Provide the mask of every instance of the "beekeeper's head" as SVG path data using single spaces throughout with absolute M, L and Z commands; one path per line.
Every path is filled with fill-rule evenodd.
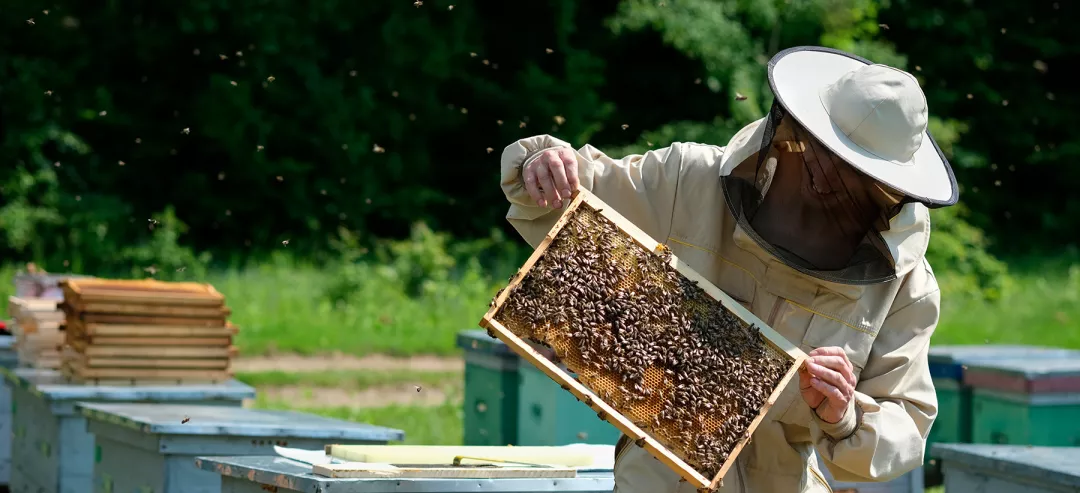
M 927 131 L 928 113 L 926 99 L 916 79 L 909 73 L 828 48 L 800 47 L 782 51 L 769 62 L 768 73 L 775 100 L 768 116 L 742 129 L 727 146 L 720 169 L 729 207 L 744 229 L 756 242 L 790 267 L 817 278 L 847 284 L 860 284 L 886 281 L 896 277 L 896 260 L 885 238 L 891 227 L 890 223 L 907 208 L 955 205 L 959 194 L 953 170 Z

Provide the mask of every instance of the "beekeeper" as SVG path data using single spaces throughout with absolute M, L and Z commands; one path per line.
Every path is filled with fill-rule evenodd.
M 930 233 L 928 209 L 956 204 L 959 192 L 951 167 L 927 131 L 928 105 L 916 79 L 909 73 L 824 47 L 796 47 L 777 54 L 768 64 L 769 82 L 775 97 L 770 114 L 740 130 L 725 147 L 687 142 L 615 160 L 588 144 L 576 151 L 565 142 L 544 134 L 510 144 L 502 154 L 501 186 L 511 204 L 507 218 L 531 245 L 538 245 L 578 187 L 588 189 L 652 237 L 666 244 L 678 257 L 810 355 L 807 363 L 775 403 L 725 477 L 722 492 L 824 492 L 830 490 L 818 466 L 818 455 L 837 481 L 887 481 L 922 465 L 926 437 L 938 410 L 927 362 L 928 344 L 939 318 L 940 290 L 925 256 Z M 623 436 L 616 448 L 615 491 L 651 493 L 695 491 L 674 472 Z

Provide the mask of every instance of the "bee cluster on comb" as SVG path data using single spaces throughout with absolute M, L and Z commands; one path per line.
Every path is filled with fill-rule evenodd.
M 713 479 L 743 441 L 748 440 L 756 419 L 768 408 L 770 397 L 791 377 L 795 358 L 771 344 L 755 325 L 746 322 L 674 267 L 670 250 L 651 251 L 618 227 L 598 208 L 585 203 L 565 212 L 561 227 L 528 269 L 513 278 L 507 292 L 497 297 L 492 318 L 519 337 L 549 347 L 586 387 L 704 477 Z

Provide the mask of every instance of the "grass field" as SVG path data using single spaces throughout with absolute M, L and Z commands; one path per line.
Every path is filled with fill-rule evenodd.
M 226 296 L 233 313 L 230 320 L 241 328 L 236 342 L 242 355 L 261 355 L 281 352 L 314 355 L 335 351 L 354 355 L 387 354 L 404 356 L 421 354 L 454 355 L 454 336 L 460 330 L 474 328 L 500 285 L 506 271 L 483 276 L 473 272 L 447 281 L 416 296 L 408 296 L 393 278 L 373 267 L 358 275 L 371 281 L 359 283 L 344 300 L 333 301 L 328 295 L 341 283 L 339 272 L 280 260 L 253 268 L 210 273 L 203 281 L 211 283 Z M 1023 262 L 1015 274 L 1015 286 L 1007 297 L 994 303 L 952 295 L 945 289 L 942 295 L 942 317 L 933 340 L 937 344 L 1024 343 L 1080 348 L 1080 262 L 1067 264 L 1059 260 L 1047 260 L 1039 263 Z M 12 267 L 0 268 L 0 296 L 10 294 Z M 939 278 L 947 287 L 949 272 L 938 272 Z M 6 302 L 0 309 L 0 316 L 6 315 Z
M 290 266 L 274 268 L 270 267 L 212 275 L 208 280 L 226 295 L 234 314 L 232 320 L 242 328 L 238 340 L 242 354 L 252 355 L 275 351 L 315 354 L 332 350 L 355 354 L 387 353 L 405 355 L 455 353 L 454 338 L 458 331 L 475 327 L 499 285 L 456 285 L 443 292 L 412 300 L 399 291 L 380 288 L 365 289 L 347 304 L 337 306 L 319 295 L 333 282 L 332 274 L 312 268 Z M 1080 263 L 1066 268 L 1031 269 L 1016 274 L 1016 286 L 1009 297 L 994 303 L 942 294 L 942 318 L 933 340 L 939 344 L 1023 343 L 1080 348 Z M 946 279 L 949 273 L 937 273 Z
M 380 267 L 362 267 L 350 274 L 346 296 L 332 296 L 343 284 L 341 271 L 320 269 L 280 259 L 253 269 L 212 272 L 205 280 L 224 293 L 233 312 L 232 321 L 241 328 L 236 342 L 245 358 L 268 357 L 286 352 L 317 356 L 333 352 L 357 356 L 383 354 L 402 356 L 435 355 L 455 357 L 454 337 L 458 331 L 475 328 L 489 301 L 499 287 L 504 271 L 484 275 L 469 269 L 409 296 L 399 276 Z M 262 408 L 293 409 L 406 430 L 406 444 L 453 444 L 462 441 L 462 375 L 460 370 L 371 368 L 331 371 L 291 364 L 273 370 L 240 373 L 237 377 L 259 388 L 261 396 L 254 404 Z M 1007 297 L 994 303 L 967 298 L 944 291 L 942 319 L 932 341 L 936 344 L 1015 343 L 1080 348 L 1080 262 L 1050 261 L 1015 263 L 1015 287 Z M 11 289 L 11 268 L 0 269 L 0 295 Z M 943 286 L 948 286 L 949 272 L 937 272 Z
M 480 280 L 455 285 L 451 284 L 433 294 L 412 298 L 393 286 L 368 283 L 359 287 L 346 302 L 335 302 L 325 295 L 339 280 L 333 273 L 307 266 L 271 264 L 256 268 L 211 274 L 207 280 L 226 296 L 233 313 L 231 320 L 241 328 L 238 344 L 242 354 L 263 354 L 276 351 L 315 354 L 336 351 L 358 355 L 375 353 L 401 355 L 454 353 L 454 334 L 461 328 L 475 326 L 495 289 Z
M 356 305 L 335 306 L 318 295 L 333 282 L 333 275 L 311 268 L 288 266 L 214 275 L 210 281 L 227 295 L 235 311 L 234 321 L 243 328 L 238 341 L 244 354 L 252 355 L 274 350 L 316 353 L 332 349 L 354 354 L 390 352 L 403 355 L 430 354 L 454 354 L 453 336 L 460 330 L 474 328 L 497 285 L 464 288 L 435 296 L 410 299 L 402 293 L 367 291 Z M 933 340 L 935 344 L 1017 343 L 1080 348 L 1080 265 L 1049 264 L 1044 268 L 1029 264 L 1025 270 L 1016 272 L 1016 286 L 1009 296 L 996 304 L 943 293 L 943 316 Z M 327 415 L 369 419 L 382 425 L 406 427 L 410 443 L 453 443 L 461 438 L 460 408 L 461 394 L 450 388 L 443 403 L 424 406 L 390 406 L 383 410 L 345 405 L 310 407 L 305 410 Z M 460 373 L 444 372 L 312 372 L 305 374 L 292 370 L 267 373 L 247 373 L 240 377 L 259 387 L 304 386 L 318 393 L 319 389 L 391 386 L 396 383 L 430 386 L 461 378 Z M 263 400 L 258 405 L 283 408 L 290 404 Z M 947 286 L 947 273 L 938 273 Z

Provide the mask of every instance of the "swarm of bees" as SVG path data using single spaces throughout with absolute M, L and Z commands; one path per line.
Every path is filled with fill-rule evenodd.
M 670 265 L 671 250 L 653 253 L 640 246 L 597 211 L 582 204 L 572 216 L 541 257 L 499 307 L 496 318 L 518 335 L 549 347 L 585 385 L 706 477 L 714 477 L 738 443 L 748 437 L 748 428 L 793 361 L 768 347 L 760 333 L 737 317 Z

